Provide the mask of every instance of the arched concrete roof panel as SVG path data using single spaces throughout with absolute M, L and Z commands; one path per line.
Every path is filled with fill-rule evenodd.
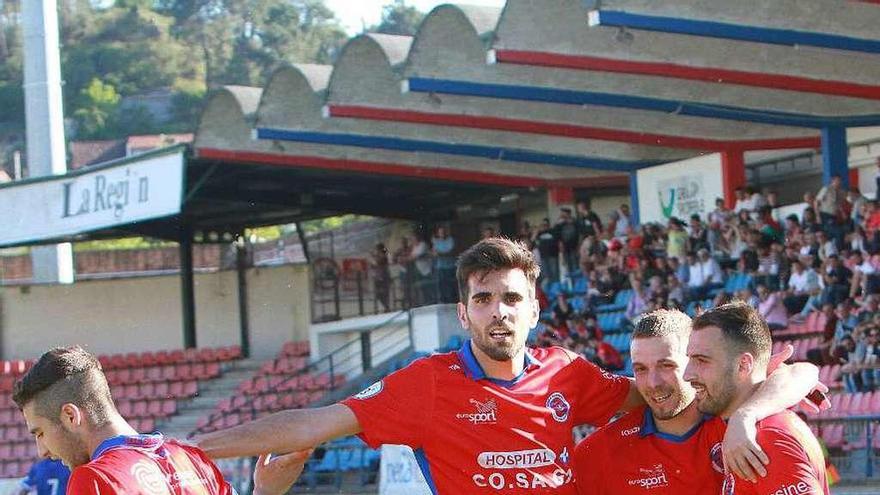
M 405 94 L 399 105 L 378 107 L 380 109 L 389 108 L 426 113 L 458 116 L 463 120 L 473 117 L 492 117 L 523 120 L 535 123 L 560 124 L 650 134 L 658 134 L 725 141 L 818 137 L 818 131 L 804 128 L 762 124 L 750 124 L 726 120 L 676 115 L 639 110 L 588 105 L 571 105 L 531 101 L 519 101 L 446 94 L 429 96 L 419 93 Z M 331 109 L 335 107 L 335 102 L 329 102 Z
M 262 92 L 261 88 L 238 86 L 225 86 L 209 97 L 201 114 L 194 141 L 195 148 L 251 149 L 258 145 L 251 140 L 252 130 L 252 125 L 260 100 Z
M 256 126 L 285 126 L 298 121 L 304 126 L 316 126 L 320 125 L 323 96 L 326 90 L 332 70 L 332 66 L 324 65 L 302 64 L 283 67 L 274 72 L 267 85 L 262 96 L 256 122 Z
M 502 9 L 444 4 L 433 9 L 423 20 L 416 34 L 411 52 L 405 68 L 405 75 L 428 76 L 446 72 L 450 67 L 460 69 L 472 66 L 478 67 L 485 64 L 487 50 L 491 43 L 491 36 Z
M 337 101 L 356 102 L 371 99 L 394 99 L 400 96 L 400 83 L 394 69 L 405 61 L 412 43 L 413 37 L 375 34 L 364 34 L 351 39 L 343 48 L 335 64 L 329 84 L 327 98 Z
M 582 0 L 549 0 L 541 3 L 528 0 L 508 0 L 496 32 L 494 48 L 500 51 L 512 50 L 592 57 L 641 62 L 672 63 L 690 67 L 715 68 L 760 73 L 785 75 L 831 81 L 846 81 L 874 86 L 880 79 L 880 60 L 874 55 L 851 52 L 846 53 L 712 38 L 700 38 L 698 43 L 693 37 L 658 32 L 629 30 L 622 36 L 619 28 L 599 26 L 587 27 L 586 20 L 589 9 Z
M 481 82 L 542 87 L 609 94 L 646 97 L 674 101 L 723 105 L 731 107 L 822 116 L 848 116 L 880 114 L 880 102 L 848 97 L 812 94 L 778 89 L 758 88 L 709 82 L 672 79 L 668 77 L 618 74 L 606 72 L 501 64 L 494 64 L 494 70 L 472 71 L 467 75 L 479 77 Z M 443 78 L 455 78 L 452 72 Z
M 771 1 L 753 0 L 724 1 L 710 0 L 688 0 L 666 1 L 644 0 L 601 0 L 600 9 L 639 13 L 666 17 L 713 21 L 733 24 L 829 34 L 866 39 L 880 40 L 880 13 L 875 6 L 863 2 L 844 0 L 775 0 Z

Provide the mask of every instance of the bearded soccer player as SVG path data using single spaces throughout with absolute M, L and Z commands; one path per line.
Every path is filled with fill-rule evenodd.
M 66 493 L 73 495 L 230 495 L 235 493 L 214 464 L 197 448 L 164 438 L 161 434 L 139 435 L 117 412 L 99 361 L 79 347 L 52 349 L 43 355 L 36 363 L 14 386 L 13 399 L 22 411 L 28 427 L 35 438 L 40 457 L 59 459 L 71 469 Z M 305 455 L 298 452 L 272 461 L 265 457 L 260 459 L 255 476 L 255 494 L 280 495 L 285 492 L 301 470 Z
M 467 249 L 458 260 L 457 274 L 460 296 L 457 313 L 461 324 L 473 336 L 458 351 L 420 359 L 343 402 L 322 408 L 283 411 L 244 425 L 195 438 L 197 444 L 213 457 L 247 456 L 267 451 L 281 452 L 309 448 L 334 438 L 357 434 L 371 447 L 387 444 L 404 444 L 413 448 L 433 494 L 498 493 L 529 495 L 576 493 L 571 465 L 574 426 L 582 424 L 604 425 L 617 411 L 632 409 L 643 402 L 627 378 L 607 374 L 581 357 L 563 348 L 531 349 L 524 346 L 530 329 L 536 325 L 540 313 L 534 289 L 539 269 L 529 250 L 522 244 L 502 238 L 488 238 Z
M 742 303 L 732 303 L 712 309 L 694 319 L 687 351 L 690 360 L 683 376 L 696 388 L 696 403 L 701 412 L 727 418 L 751 397 L 765 379 L 770 358 L 771 340 L 768 326 L 754 308 Z M 732 473 L 726 476 L 720 493 L 724 495 L 764 495 L 768 494 L 831 495 L 826 479 L 824 456 L 820 445 L 806 424 L 791 411 L 784 411 L 757 422 L 757 441 L 769 458 L 766 476 L 751 482 Z
M 631 351 L 636 387 L 647 403 L 591 435 L 576 447 L 574 456 L 575 470 L 579 495 L 639 495 L 647 492 L 658 495 L 706 494 L 719 493 L 724 477 L 721 447 L 727 424 L 722 419 L 700 413 L 694 401 L 696 390 L 682 378 L 688 360 L 686 352 L 692 320 L 682 312 L 673 310 L 658 310 L 642 317 L 634 329 Z M 810 364 L 800 363 L 776 371 L 769 380 L 785 383 L 813 383 L 819 370 Z M 792 405 L 800 400 L 801 386 L 788 388 L 776 401 L 790 400 Z M 777 412 L 787 406 L 780 402 Z

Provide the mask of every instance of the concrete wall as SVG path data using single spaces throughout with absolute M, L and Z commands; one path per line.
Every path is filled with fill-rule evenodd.
M 81 282 L 68 286 L 52 285 L 9 287 L 0 292 L 3 359 L 34 358 L 51 346 L 81 344 L 96 353 L 136 352 L 179 348 L 183 345 L 179 279 L 176 275 Z M 286 265 L 278 267 L 250 269 L 248 273 L 249 306 L 252 352 L 254 357 L 265 358 L 275 355 L 286 340 L 307 340 L 310 320 L 308 267 L 304 265 Z M 200 347 L 228 346 L 240 343 L 236 273 L 226 271 L 196 276 L 197 342 Z

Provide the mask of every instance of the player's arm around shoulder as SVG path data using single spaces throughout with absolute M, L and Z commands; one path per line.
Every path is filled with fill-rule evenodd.
M 645 404 L 644 399 L 635 387 L 633 379 L 604 370 L 595 364 L 587 360 L 582 356 L 566 349 L 559 348 L 559 351 L 564 352 L 571 362 L 571 366 L 575 367 L 578 384 L 579 394 L 583 402 L 592 413 L 589 418 L 583 418 L 584 422 L 600 426 L 606 424 L 611 417 L 620 412 L 629 412 Z
M 282 411 L 252 422 L 200 436 L 193 439 L 194 444 L 204 451 L 209 457 L 215 458 L 255 456 L 265 453 L 298 451 L 308 449 L 332 439 L 352 435 L 360 432 L 360 426 L 353 412 L 343 404 L 334 404 L 326 407 Z

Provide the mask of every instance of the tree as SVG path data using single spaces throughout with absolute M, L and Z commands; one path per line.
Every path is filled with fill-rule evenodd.
M 381 21 L 378 25 L 367 30 L 370 31 L 384 34 L 399 35 L 407 35 L 411 36 L 415 34 L 421 22 L 425 14 L 414 7 L 405 5 L 405 0 L 394 0 L 394 2 L 384 6 Z
M 80 135 L 84 137 L 95 138 L 103 137 L 105 129 L 110 120 L 117 110 L 120 98 L 114 87 L 94 77 L 89 85 L 82 90 L 81 99 L 84 103 L 82 107 L 77 109 L 74 113 L 74 117 L 77 121 Z

